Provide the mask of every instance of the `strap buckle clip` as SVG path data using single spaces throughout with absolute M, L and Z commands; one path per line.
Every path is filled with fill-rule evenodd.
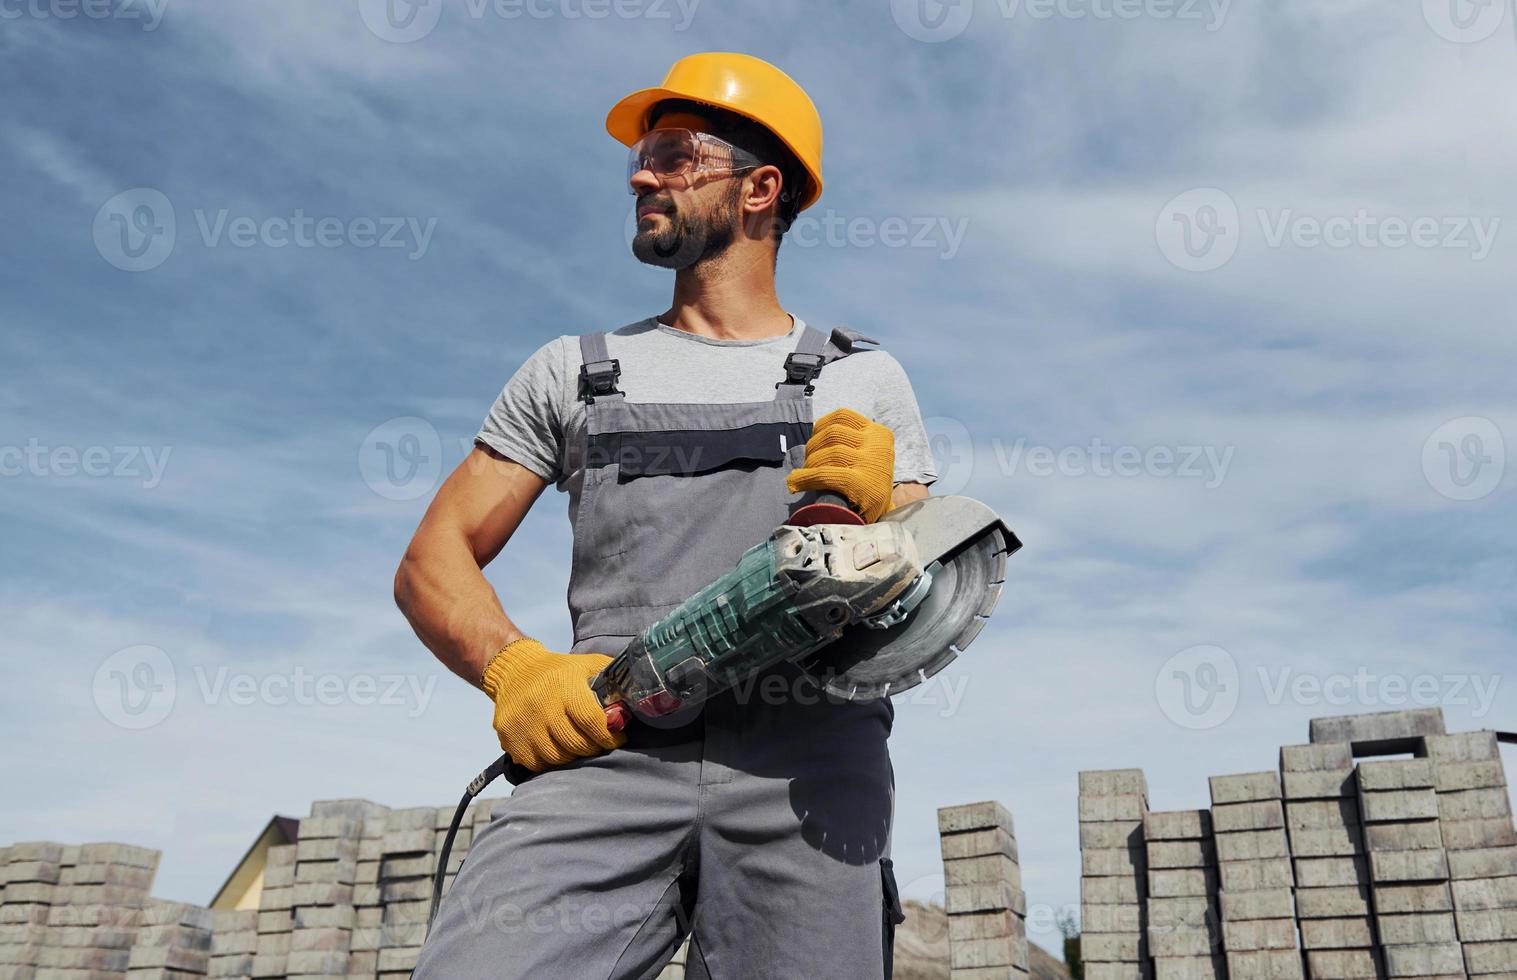
M 811 395 L 814 390 L 814 380 L 819 376 L 825 363 L 824 356 L 820 354 L 792 352 L 785 359 L 786 380 L 776 383 L 776 388 L 786 385 L 804 385 L 804 395 Z
M 616 384 L 620 376 L 619 359 L 582 363 L 579 376 L 579 398 L 587 403 L 593 403 L 596 397 L 621 394 Z

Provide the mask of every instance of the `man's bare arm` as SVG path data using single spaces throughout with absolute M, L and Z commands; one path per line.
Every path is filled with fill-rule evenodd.
M 928 486 L 920 483 L 909 482 L 893 484 L 891 503 L 892 508 L 897 507 L 916 500 L 924 499 L 931 495 Z
M 510 621 L 482 570 L 502 550 L 548 482 L 519 464 L 488 448 L 476 446 L 438 491 L 421 522 L 396 572 L 394 587 L 395 601 L 424 645 L 451 671 L 478 687 L 486 664 L 502 647 L 525 635 Z

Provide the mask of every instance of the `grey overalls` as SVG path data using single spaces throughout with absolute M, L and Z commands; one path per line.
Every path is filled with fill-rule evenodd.
M 889 702 L 833 703 L 794 668 L 784 664 L 748 688 L 716 697 L 679 728 L 633 724 L 625 747 L 528 778 L 516 771 L 517 786 L 473 844 L 443 903 L 414 975 L 422 980 L 590 980 L 655 977 L 693 927 L 690 980 L 873 980 L 888 975 L 888 946 L 900 911 L 888 857 L 894 780 L 886 745 L 894 714 Z M 861 335 L 840 328 L 829 337 L 807 326 L 770 401 L 726 404 L 628 403 L 616 387 L 620 364 L 609 359 L 604 334 L 583 335 L 580 398 L 586 401 L 586 433 L 568 439 L 566 473 L 584 467 L 580 493 L 569 502 L 574 542 L 569 598 L 577 652 L 617 653 L 634 636 L 719 574 L 784 521 L 798 498 L 785 487 L 785 475 L 801 464 L 812 427 L 811 384 L 826 363 L 852 353 Z

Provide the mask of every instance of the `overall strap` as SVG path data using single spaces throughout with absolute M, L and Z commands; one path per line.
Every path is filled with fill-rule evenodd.
M 625 396 L 615 385 L 621 375 L 619 360 L 609 358 L 604 331 L 581 335 L 579 339 L 582 361 L 580 372 L 577 397 L 588 404 L 593 404 L 597 397 Z
M 856 343 L 878 344 L 875 340 L 844 326 L 835 328 L 829 336 L 808 325 L 804 329 L 794 351 L 785 360 L 786 379 L 776 384 L 776 400 L 809 396 L 813 393 L 815 381 L 825 365 L 857 351 Z

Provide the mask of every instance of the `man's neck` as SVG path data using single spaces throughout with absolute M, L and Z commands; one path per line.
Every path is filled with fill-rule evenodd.
M 764 255 L 747 248 L 733 248 L 719 258 L 677 271 L 673 299 L 670 309 L 657 318 L 662 324 L 707 338 L 723 340 L 758 340 L 787 335 L 793 328 L 794 320 L 779 303 L 774 284 L 772 258 L 764 245 Z

